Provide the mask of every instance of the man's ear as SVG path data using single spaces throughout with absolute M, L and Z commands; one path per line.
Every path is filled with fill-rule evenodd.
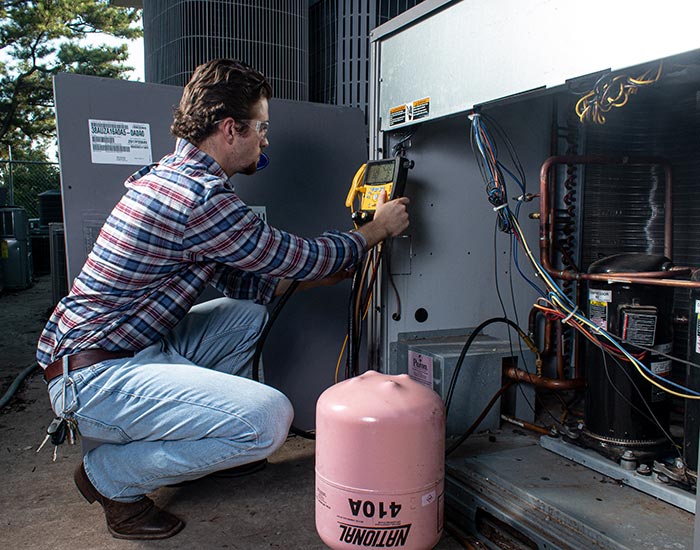
M 235 122 L 232 118 L 228 118 L 219 124 L 220 131 L 222 131 L 227 142 L 231 143 L 235 138 L 236 133 Z

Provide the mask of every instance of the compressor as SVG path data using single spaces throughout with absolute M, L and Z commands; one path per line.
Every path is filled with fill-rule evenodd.
M 387 375 L 369 371 L 360 376 L 346 380 L 327 389 L 318 399 L 316 414 L 316 528 L 322 540 L 333 549 L 384 548 L 401 548 L 407 550 L 428 550 L 438 543 L 442 533 L 443 517 L 445 423 L 444 403 L 436 393 L 411 379 L 408 375 Z
M 605 357 L 597 347 L 588 343 L 586 354 L 586 386 L 584 442 L 616 461 L 627 450 L 634 452 L 638 459 L 651 458 L 664 453 L 670 445 L 665 434 L 669 429 L 670 401 L 666 393 L 643 379 L 630 364 Z M 659 288 L 651 285 L 634 285 L 623 282 L 607 282 L 592 281 L 589 286 L 588 316 L 594 323 L 620 338 L 631 350 L 643 353 L 642 362 L 657 375 L 667 377 L 671 374 L 671 360 L 654 352 L 670 353 L 672 345 L 672 315 L 673 289 L 668 287 Z M 672 265 L 668 259 L 660 255 L 629 253 L 606 257 L 590 265 L 589 273 L 644 272 L 668 271 Z

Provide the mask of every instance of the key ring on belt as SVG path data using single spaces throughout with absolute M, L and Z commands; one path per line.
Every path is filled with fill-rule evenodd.
M 77 407 L 77 395 L 74 381 L 69 375 L 69 356 L 65 355 L 62 359 L 63 367 L 63 377 L 62 400 L 62 409 L 61 416 L 65 418 L 70 417 Z M 67 406 L 66 397 L 67 399 L 67 392 L 69 387 L 70 387 L 72 394 L 70 406 Z

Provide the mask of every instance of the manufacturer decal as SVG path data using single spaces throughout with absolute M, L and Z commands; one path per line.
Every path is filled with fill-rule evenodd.
M 108 164 L 141 165 L 150 164 L 152 160 L 150 129 L 150 124 L 144 123 L 89 119 L 89 130 L 91 161 L 95 164 Z
M 360 547 L 395 548 L 405 546 L 411 528 L 411 524 L 396 526 L 398 527 L 359 527 L 347 524 L 339 523 L 340 531 L 339 542 L 355 545 Z
M 413 351 L 408 351 L 408 373 L 411 378 L 421 384 L 433 389 L 433 358 Z

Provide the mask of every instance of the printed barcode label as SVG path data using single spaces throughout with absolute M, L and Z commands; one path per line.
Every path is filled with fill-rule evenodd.
M 150 125 L 145 123 L 99 120 L 89 119 L 89 128 L 91 155 L 92 162 L 96 164 L 123 164 L 143 166 L 152 162 L 150 131 Z

